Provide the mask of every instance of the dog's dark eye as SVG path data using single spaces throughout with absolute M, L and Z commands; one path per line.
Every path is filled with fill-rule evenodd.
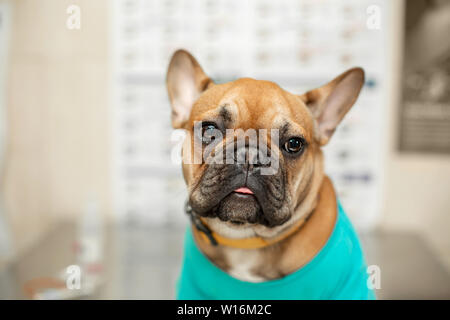
M 206 144 L 210 144 L 213 140 L 214 141 L 216 133 L 218 129 L 216 125 L 214 123 L 206 122 L 202 124 L 202 142 Z
M 295 138 L 291 138 L 285 142 L 284 147 L 285 151 L 292 154 L 300 152 L 303 149 L 304 145 L 303 140 L 300 138 L 299 138 L 293 137 Z

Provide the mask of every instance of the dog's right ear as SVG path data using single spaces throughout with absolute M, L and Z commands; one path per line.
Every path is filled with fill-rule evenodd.
M 194 57 L 188 52 L 184 50 L 177 50 L 172 57 L 168 68 L 166 82 L 168 93 L 172 109 L 172 126 L 175 128 L 183 128 L 189 118 L 192 107 L 203 91 L 207 89 L 213 82 L 204 72 Z
M 318 125 L 316 138 L 320 145 L 325 145 L 329 140 L 338 125 L 355 102 L 365 81 L 364 70 L 361 68 L 352 68 L 339 76 L 327 84 L 299 96 L 311 111 Z

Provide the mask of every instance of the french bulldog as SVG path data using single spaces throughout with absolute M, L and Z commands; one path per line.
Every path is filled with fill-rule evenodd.
M 187 210 L 193 222 L 188 230 L 189 244 L 196 253 L 194 258 L 189 248 L 185 250 L 185 258 L 178 286 L 177 297 L 186 299 L 255 298 L 261 297 L 272 298 L 326 298 L 363 299 L 372 297 L 369 289 L 360 296 L 345 292 L 344 279 L 357 278 L 358 287 L 366 287 L 365 264 L 358 240 L 351 225 L 340 234 L 338 223 L 341 208 L 330 180 L 324 173 L 324 158 L 321 148 L 328 143 L 337 126 L 356 101 L 364 82 L 364 71 L 360 68 L 353 68 L 343 73 L 325 85 L 302 94 L 289 93 L 274 82 L 244 78 L 217 85 L 205 73 L 195 58 L 186 50 L 178 50 L 172 56 L 167 72 L 166 83 L 172 110 L 171 117 L 172 127 L 186 131 L 182 154 L 182 173 L 188 189 Z M 259 285 L 283 281 L 307 268 L 314 269 L 313 261 L 325 251 L 325 246 L 345 247 L 345 252 L 357 253 L 358 271 L 347 265 L 354 256 L 341 256 L 321 267 L 317 267 L 317 275 L 306 276 L 316 289 L 304 292 L 300 295 L 292 294 L 283 289 L 279 296 L 274 288 L 265 293 Z M 331 271 L 340 282 L 340 287 L 325 280 Z M 263 133 L 256 136 L 257 143 L 248 142 L 252 136 L 245 133 L 251 130 Z M 300 290 L 307 285 L 297 284 L 291 290 Z M 256 288 L 247 295 L 244 291 L 253 286 Z M 325 258 L 333 259 L 328 249 Z M 243 137 L 244 142 L 239 145 L 236 140 Z M 341 267 L 332 265 L 341 262 L 346 265 Z M 329 244 L 332 237 L 337 244 Z M 195 156 L 202 161 L 191 161 Z M 214 279 L 205 280 L 210 274 Z M 337 232 L 341 237 L 335 240 Z M 203 262 L 197 264 L 197 258 Z

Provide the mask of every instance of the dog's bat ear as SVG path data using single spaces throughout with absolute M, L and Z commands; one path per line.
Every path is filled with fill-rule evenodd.
M 337 126 L 356 101 L 364 82 L 364 70 L 361 68 L 352 68 L 337 77 L 325 85 L 299 96 L 304 103 L 308 106 L 317 122 L 317 140 L 320 145 L 324 145 L 329 141 Z
M 203 91 L 207 89 L 213 82 L 204 72 L 199 64 L 193 56 L 188 52 L 184 50 L 177 50 L 173 55 L 170 61 L 169 66 L 167 71 L 166 84 L 172 109 L 172 126 L 175 128 L 182 128 L 188 119 L 193 105 Z

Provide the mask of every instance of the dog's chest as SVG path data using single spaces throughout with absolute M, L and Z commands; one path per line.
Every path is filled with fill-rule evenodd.
M 249 250 L 241 250 L 232 249 L 224 251 L 224 255 L 229 268 L 227 271 L 230 275 L 238 279 L 243 281 L 254 282 L 261 282 L 266 280 L 258 274 L 258 270 L 261 265 L 261 255 L 257 252 L 253 252 Z

